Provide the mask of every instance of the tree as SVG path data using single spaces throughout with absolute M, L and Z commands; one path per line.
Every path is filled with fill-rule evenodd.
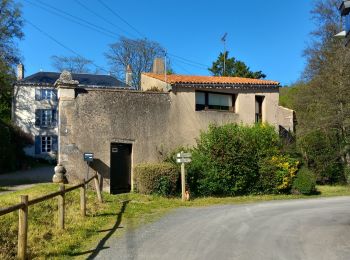
M 19 61 L 18 51 L 15 42 L 16 39 L 22 39 L 24 35 L 22 31 L 23 21 L 21 16 L 21 12 L 20 5 L 16 3 L 12 0 L 0 0 L 0 58 L 3 62 L 9 66 L 11 66 L 18 63 Z
M 11 105 L 11 84 L 15 79 L 15 73 L 14 66 L 18 63 L 20 59 L 18 53 L 15 41 L 17 39 L 23 39 L 22 25 L 23 27 L 23 20 L 21 17 L 21 10 L 19 5 L 12 0 L 0 0 L 0 119 L 7 121 L 11 120 L 10 119 Z
M 132 85 L 138 89 L 140 88 L 141 72 L 150 72 L 152 69 L 153 62 L 156 57 L 165 57 L 165 50 L 159 43 L 145 39 L 130 39 L 125 37 L 121 37 L 118 42 L 111 44 L 109 49 L 105 55 L 108 60 L 111 67 L 111 71 L 116 74 L 118 78 L 125 79 L 125 71 L 127 66 L 130 65 L 131 67 L 133 77 L 132 78 Z
M 297 141 L 305 160 L 306 164 L 314 170 L 322 179 L 345 180 L 344 176 L 335 176 L 334 169 L 338 169 L 336 174 L 340 175 L 343 174 L 342 168 L 350 166 L 350 73 L 350 49 L 345 47 L 343 41 L 335 38 L 334 35 L 339 32 L 342 28 L 341 18 L 338 9 L 341 1 L 335 0 L 319 0 L 315 2 L 315 7 L 312 12 L 313 18 L 316 23 L 315 30 L 311 33 L 312 39 L 310 45 L 306 48 L 305 53 L 307 60 L 304 76 L 305 83 L 294 92 L 295 96 L 292 98 L 293 107 L 296 111 L 298 121 L 297 132 Z
M 0 59 L 0 121 L 3 120 L 7 122 L 9 122 L 11 118 L 11 84 L 14 80 L 14 76 L 11 72 L 9 67 L 5 62 Z
M 259 79 L 264 78 L 267 76 L 261 72 L 263 71 L 252 72 L 250 69 L 244 62 L 237 60 L 233 57 L 232 58 L 228 58 L 229 51 L 224 53 L 226 54 L 220 53 L 216 61 L 212 63 L 212 67 L 208 69 L 214 76 L 224 76 L 239 77 L 252 78 Z M 224 60 L 225 62 L 225 72 L 224 69 Z
M 53 67 L 60 72 L 64 70 L 66 70 L 72 73 L 91 73 L 91 69 L 90 66 L 92 65 L 92 61 L 80 56 L 52 56 L 51 58 Z

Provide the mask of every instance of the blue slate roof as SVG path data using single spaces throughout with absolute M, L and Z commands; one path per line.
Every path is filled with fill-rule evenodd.
M 129 87 L 128 85 L 114 77 L 109 75 L 84 74 L 74 74 L 73 72 L 72 76 L 73 80 L 77 80 L 79 83 L 79 85 L 87 86 L 108 87 L 115 87 L 124 88 Z M 26 77 L 18 82 L 19 84 L 24 83 L 22 84 L 45 85 L 53 85 L 59 77 L 61 73 L 53 72 L 39 72 Z

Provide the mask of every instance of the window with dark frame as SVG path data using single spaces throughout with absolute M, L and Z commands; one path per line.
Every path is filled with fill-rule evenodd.
M 52 137 L 50 136 L 42 136 L 41 139 L 41 153 L 48 153 L 52 151 Z
M 213 110 L 226 111 L 235 112 L 235 95 L 233 94 L 218 93 L 212 92 L 196 91 L 195 93 L 196 105 L 195 110 L 198 111 L 209 110 Z
M 37 88 L 35 91 L 35 100 L 39 101 L 44 100 L 57 100 L 57 90 L 49 88 Z
M 264 99 L 264 96 L 255 96 L 255 122 L 258 123 L 262 123 L 262 107 Z
M 43 127 L 47 127 L 52 126 L 53 116 L 52 110 L 50 109 L 44 109 L 42 110 L 41 111 L 41 126 Z
M 55 109 L 36 109 L 35 112 L 35 126 L 43 128 L 57 127 L 57 110 Z

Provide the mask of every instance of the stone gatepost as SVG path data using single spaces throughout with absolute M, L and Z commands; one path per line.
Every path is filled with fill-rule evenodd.
M 60 76 L 58 80 L 56 81 L 54 85 L 57 89 L 58 95 L 58 164 L 55 168 L 55 173 L 53 177 L 53 183 L 67 183 L 66 170 L 62 162 L 61 143 L 61 139 L 62 133 L 66 133 L 67 129 L 66 122 L 61 122 L 61 110 L 62 102 L 66 101 L 70 101 L 74 100 L 76 95 L 75 90 L 78 86 L 79 82 L 72 79 L 71 73 L 67 71 L 63 71 Z M 61 124 L 64 123 L 64 126 Z

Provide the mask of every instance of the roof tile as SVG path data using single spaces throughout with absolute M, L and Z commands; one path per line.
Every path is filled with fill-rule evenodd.
M 177 75 L 175 74 L 167 75 L 165 80 L 165 75 L 150 73 L 144 73 L 144 75 L 166 82 L 170 84 L 221 84 L 244 85 L 279 85 L 280 83 L 276 81 L 256 79 L 236 77 L 231 77 L 209 76 L 205 76 L 183 75 Z

